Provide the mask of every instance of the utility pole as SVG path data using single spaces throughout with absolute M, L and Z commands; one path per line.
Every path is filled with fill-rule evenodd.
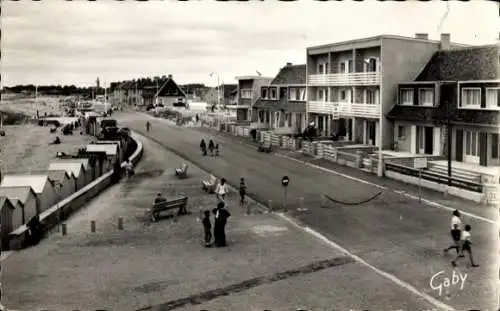
M 451 158 L 452 150 L 451 152 L 452 144 L 451 138 L 452 134 L 452 129 L 450 117 L 450 102 L 448 99 L 445 103 L 446 105 L 447 125 L 447 151 L 448 171 L 448 186 L 449 188 L 452 184 L 452 156 Z

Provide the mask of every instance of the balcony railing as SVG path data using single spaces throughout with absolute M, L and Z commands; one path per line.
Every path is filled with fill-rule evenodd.
M 375 118 L 379 118 L 380 109 L 380 105 L 376 104 L 356 103 L 341 103 L 337 106 L 339 107 L 339 112 L 342 117 L 358 117 Z
M 333 115 L 333 119 L 337 119 L 341 117 L 356 117 L 375 118 L 379 118 L 379 112 L 380 106 L 377 104 L 353 103 L 325 102 L 327 101 L 307 101 L 307 113 L 316 113 Z
M 379 72 L 360 72 L 358 73 L 350 73 L 328 74 L 314 74 L 308 76 L 308 84 L 312 86 L 323 86 L 362 85 L 376 85 L 380 84 L 381 77 Z

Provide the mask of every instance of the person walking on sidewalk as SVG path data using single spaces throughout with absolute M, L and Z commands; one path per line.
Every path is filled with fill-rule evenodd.
M 146 123 L 146 128 L 147 132 L 149 132 L 151 127 L 151 124 L 148 120 Z
M 205 156 L 207 155 L 207 146 L 203 138 L 200 143 L 200 148 L 202 152 L 202 155 Z
M 208 148 L 211 154 L 212 157 L 214 155 L 214 151 L 213 153 L 215 146 L 215 145 L 212 139 L 209 140 Z
M 212 234 L 211 230 L 210 211 L 206 210 L 205 212 L 204 210 L 204 217 L 202 221 L 204 232 L 205 247 L 211 247 Z
M 244 177 L 241 177 L 240 180 L 239 190 L 240 198 L 240 204 L 244 209 L 245 202 L 246 188 L 245 181 Z
M 215 193 L 219 201 L 224 201 L 226 196 L 228 192 L 228 185 L 226 184 L 226 180 L 227 179 L 223 178 L 219 181 L 221 182 L 216 186 Z
M 462 235 L 462 254 L 465 250 L 468 253 L 471 267 L 479 267 L 479 265 L 475 264 L 473 259 L 472 248 L 472 243 L 470 231 L 471 231 L 471 227 L 470 225 L 466 225 L 464 231 Z M 454 267 L 456 267 L 456 263 L 460 256 L 461 255 L 457 254 L 457 257 L 451 262 Z
M 452 238 L 453 244 L 444 250 L 444 253 L 447 254 L 449 250 L 454 249 L 456 250 L 458 256 L 459 254 L 460 256 L 460 244 L 462 232 L 461 230 L 462 224 L 460 217 L 461 215 L 459 211 L 455 210 L 452 215 L 451 222 L 451 229 L 450 233 Z

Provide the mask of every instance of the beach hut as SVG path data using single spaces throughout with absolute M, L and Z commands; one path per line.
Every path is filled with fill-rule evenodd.
M 24 224 L 30 219 L 37 214 L 37 204 L 36 195 L 32 188 L 28 186 L 22 187 L 0 187 L 0 196 L 9 198 L 10 202 L 20 209 L 21 219 L 21 224 Z
M 50 170 L 47 172 L 49 179 L 53 181 L 56 188 L 56 191 L 58 195 L 58 201 L 60 201 L 74 193 L 76 189 L 76 180 L 72 172 L 69 172 L 65 170 L 61 169 L 62 170 Z
M 15 227 L 14 228 L 13 220 L 15 216 L 16 208 L 12 202 L 6 197 L 0 197 L 0 234 L 1 250 L 5 250 L 9 248 L 9 233 L 13 231 Z
M 57 199 L 57 195 L 52 181 L 50 181 L 47 174 L 13 174 L 4 176 L 0 184 L 0 187 L 15 187 L 30 186 L 36 194 L 37 204 L 37 213 L 40 213 L 56 203 Z
M 50 163 L 48 170 L 51 171 L 58 171 L 63 170 L 72 175 L 74 179 L 75 183 L 75 187 L 73 192 L 75 192 L 82 188 L 87 184 L 86 181 L 91 173 L 86 172 L 84 166 L 82 162 L 76 162 L 71 159 L 66 159 L 62 160 L 58 160 Z
M 118 153 L 118 145 L 116 144 L 90 144 L 86 146 L 86 151 L 91 152 L 105 152 L 107 156 L 108 162 L 107 164 L 111 167 L 112 167 L 116 160 L 120 163 L 121 163 L 123 159 L 122 158 Z

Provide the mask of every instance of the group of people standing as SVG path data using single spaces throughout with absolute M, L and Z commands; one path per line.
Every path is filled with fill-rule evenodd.
M 214 156 L 214 150 L 215 152 L 215 156 L 218 156 L 219 154 L 219 144 L 215 144 L 212 139 L 210 139 L 208 145 L 208 149 L 210 152 L 211 156 Z M 200 143 L 200 148 L 203 156 L 206 156 L 207 154 L 207 145 L 204 139 L 202 139 Z
M 472 251 L 471 228 L 469 224 L 465 225 L 464 230 L 462 230 L 462 222 L 460 218 L 462 214 L 457 210 L 455 210 L 452 215 L 451 224 L 451 231 L 450 231 L 453 242 L 454 243 L 443 251 L 446 255 L 450 249 L 455 249 L 457 254 L 454 260 L 451 261 L 452 265 L 455 267 L 459 258 L 465 257 L 463 252 L 467 252 L 469 257 L 471 267 L 478 267 L 479 265 L 474 263 Z

